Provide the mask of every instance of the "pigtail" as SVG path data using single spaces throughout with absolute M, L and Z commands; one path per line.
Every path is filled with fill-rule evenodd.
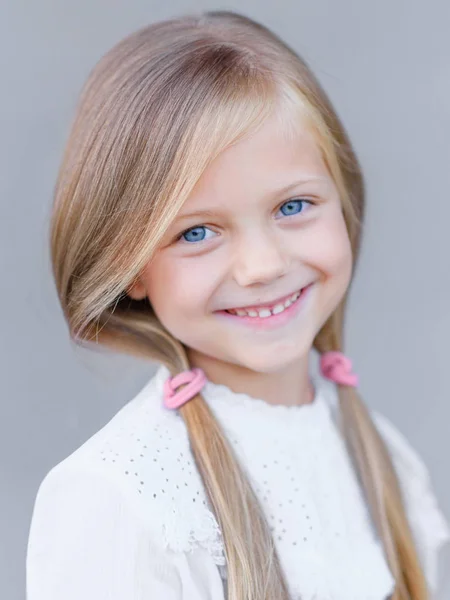
M 231 447 L 220 426 L 203 397 L 200 394 L 179 409 L 187 428 L 194 457 L 222 533 L 227 563 L 228 600 L 289 600 L 289 595 L 269 526 L 259 502 Z
M 186 425 L 193 455 L 222 534 L 227 566 L 227 599 L 232 600 L 289 600 L 288 591 L 270 529 L 259 501 L 237 459 L 230 443 L 202 395 L 198 394 L 178 409 Z M 175 361 L 183 361 L 183 370 L 190 368 L 185 351 L 179 347 Z
M 410 526 L 407 519 L 399 481 L 389 453 L 371 417 L 369 412 L 356 388 L 337 384 L 339 399 L 339 419 L 341 428 L 367 502 L 372 520 L 382 542 L 387 562 L 396 583 L 396 587 L 392 600 L 428 600 L 429 596 L 427 585 L 418 556 Z M 342 329 L 344 309 L 343 301 L 316 338 L 315 347 L 321 353 L 331 350 L 342 351 Z
M 339 386 L 340 409 L 343 431 L 365 493 L 372 517 L 383 545 L 387 561 L 396 584 L 393 600 L 425 600 L 429 598 L 426 582 L 419 561 L 411 530 L 406 516 L 399 482 L 386 447 L 368 411 L 356 389 L 343 386 Z

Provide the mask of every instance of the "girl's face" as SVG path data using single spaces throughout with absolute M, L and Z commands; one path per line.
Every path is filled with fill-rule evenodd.
M 254 134 L 241 140 L 218 156 L 205 171 L 166 234 L 156 254 L 143 271 L 139 280 L 129 294 L 137 300 L 147 295 L 159 320 L 171 334 L 191 349 L 192 353 L 265 373 L 277 371 L 306 356 L 317 333 L 343 297 L 350 281 L 352 268 L 351 248 L 337 189 L 323 161 L 312 135 L 305 129 L 292 141 L 287 140 L 276 120 L 272 117 Z

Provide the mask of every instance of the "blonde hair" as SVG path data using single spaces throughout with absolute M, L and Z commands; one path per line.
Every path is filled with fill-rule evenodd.
M 149 25 L 126 37 L 101 58 L 90 74 L 83 88 L 57 180 L 51 226 L 51 257 L 58 296 L 73 339 L 79 344 L 94 343 L 165 364 L 173 375 L 189 367 L 186 348 L 159 323 L 148 300 L 134 301 L 126 293 L 151 257 L 166 230 L 206 167 L 220 152 L 261 125 L 269 115 L 276 113 L 287 134 L 294 135 L 301 118 L 311 128 L 339 191 L 354 257 L 357 261 L 364 213 L 364 186 L 361 171 L 346 133 L 327 96 L 304 61 L 272 32 L 248 18 L 230 11 L 213 11 L 179 17 Z M 224 433 L 200 394 L 179 409 L 188 431 L 191 448 L 211 504 L 222 531 L 227 564 L 229 600 L 288 600 L 288 588 L 264 513 Z M 343 431 L 395 581 L 394 600 L 425 600 L 429 596 L 404 509 L 399 484 L 387 451 L 356 389 L 339 385 L 340 413 Z M 342 350 L 346 296 L 316 336 L 314 344 L 318 351 Z

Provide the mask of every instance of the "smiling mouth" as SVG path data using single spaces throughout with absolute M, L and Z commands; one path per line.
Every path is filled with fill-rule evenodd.
M 226 312 L 233 315 L 242 317 L 265 318 L 275 315 L 280 314 L 289 308 L 300 296 L 303 290 L 310 286 L 306 286 L 287 297 L 284 301 L 280 301 L 274 305 L 254 307 L 233 309 L 229 309 L 224 312 Z

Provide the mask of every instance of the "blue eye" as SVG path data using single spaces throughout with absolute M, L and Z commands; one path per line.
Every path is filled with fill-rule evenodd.
M 197 226 L 190 229 L 181 234 L 180 239 L 182 238 L 189 243 L 203 241 L 206 239 L 206 234 L 207 228 L 204 226 Z
M 282 212 L 283 208 L 287 208 L 287 212 L 283 213 L 285 217 L 297 214 L 303 212 L 302 205 L 306 203 L 311 204 L 313 203 L 303 199 L 299 199 L 297 200 L 290 200 L 283 204 L 280 209 Z

